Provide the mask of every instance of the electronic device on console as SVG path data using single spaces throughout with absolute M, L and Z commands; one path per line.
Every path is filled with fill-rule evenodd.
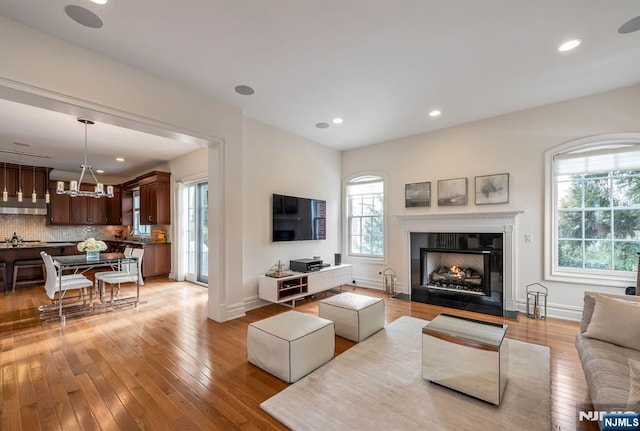
M 323 261 L 320 259 L 314 259 L 305 258 L 301 259 L 290 260 L 289 266 L 290 270 L 298 272 L 311 272 L 320 270 L 323 266 Z

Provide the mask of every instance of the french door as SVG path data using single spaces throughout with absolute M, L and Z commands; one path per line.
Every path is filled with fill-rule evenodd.
M 208 283 L 208 182 L 204 181 L 187 184 L 183 190 L 183 211 L 185 223 L 183 226 L 183 247 L 186 259 L 185 278 L 189 281 L 204 283 Z

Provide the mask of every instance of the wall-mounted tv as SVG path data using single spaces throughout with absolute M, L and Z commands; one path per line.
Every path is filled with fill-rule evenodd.
M 272 206 L 273 210 L 272 225 L 272 242 L 307 240 L 326 240 L 326 201 L 320 200 L 289 196 L 277 194 L 273 194 Z

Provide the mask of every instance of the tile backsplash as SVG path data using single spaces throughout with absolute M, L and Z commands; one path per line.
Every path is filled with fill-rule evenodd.
M 0 214 L 0 241 L 3 241 L 7 238 L 11 238 L 15 231 L 18 235 L 22 237 L 24 241 L 49 241 L 53 242 L 66 241 L 72 242 L 77 241 L 81 241 L 87 238 L 92 237 L 104 240 L 113 240 L 116 229 L 122 230 L 123 228 L 119 226 L 62 226 L 48 225 L 46 216 L 4 214 Z

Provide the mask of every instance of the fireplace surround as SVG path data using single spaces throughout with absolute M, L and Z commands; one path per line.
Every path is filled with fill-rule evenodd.
M 404 269 L 408 282 L 408 296 L 412 300 L 514 318 L 517 314 L 516 295 L 516 253 L 517 217 L 523 211 L 506 211 L 502 212 L 446 213 L 399 215 L 397 219 L 404 243 L 403 261 L 406 265 Z M 425 278 L 432 272 L 425 268 L 427 263 L 423 262 L 424 254 L 436 252 L 446 255 L 445 263 L 439 266 L 450 266 L 451 255 L 458 259 L 458 254 L 478 255 L 483 256 L 488 253 L 490 261 L 488 275 L 484 261 L 480 266 L 476 263 L 455 265 L 469 268 L 483 277 L 483 294 L 477 294 L 466 292 L 451 292 L 460 288 L 440 289 L 423 286 Z

